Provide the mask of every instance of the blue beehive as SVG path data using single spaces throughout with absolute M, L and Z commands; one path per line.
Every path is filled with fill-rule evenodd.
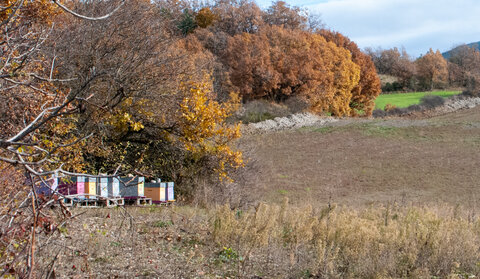
M 125 178 L 120 178 L 120 196 L 123 197 L 128 198 L 143 197 L 144 195 L 144 177 L 137 177 L 133 178 L 127 177 L 123 177 Z
M 102 197 L 108 198 L 108 178 L 106 177 L 101 177 L 97 179 L 97 195 L 101 196 Z
M 111 197 L 120 197 L 120 182 L 118 178 L 117 177 L 113 177 L 108 179 L 108 196 Z
M 170 202 L 175 201 L 174 196 L 174 182 L 168 182 L 167 189 L 167 200 Z

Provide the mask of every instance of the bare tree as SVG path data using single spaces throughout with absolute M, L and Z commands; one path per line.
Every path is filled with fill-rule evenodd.
M 85 104 L 91 96 L 87 90 L 90 84 L 99 78 L 102 74 L 93 70 L 83 78 L 77 87 L 72 88 L 65 85 L 69 82 L 80 79 L 72 72 L 68 78 L 58 78 L 57 73 L 58 65 L 56 55 L 48 53 L 47 49 L 55 24 L 56 18 L 61 16 L 61 9 L 74 16 L 93 21 L 105 20 L 121 8 L 116 6 L 108 14 L 97 17 L 85 16 L 74 11 L 57 1 L 3 1 L 0 10 L 0 110 L 0 127 L 2 131 L 0 138 L 0 171 L 11 179 L 15 186 L 8 192 L 2 192 L 0 213 L 0 247 L 4 252 L 0 258 L 1 266 L 6 268 L 0 271 L 0 277 L 8 273 L 20 277 L 50 277 L 53 269 L 47 270 L 42 274 L 37 268 L 36 256 L 39 234 L 50 234 L 55 232 L 53 217 L 43 211 L 56 200 L 52 198 L 43 198 L 36 193 L 36 185 L 49 183 L 45 180 L 52 174 L 76 175 L 77 173 L 70 171 L 59 155 L 63 152 L 73 152 L 75 146 L 91 135 L 68 135 L 68 131 L 62 131 L 60 135 L 49 130 L 54 126 L 67 128 L 72 116 L 80 112 Z M 72 216 L 65 207 L 59 207 L 64 219 L 58 222 L 63 222 Z M 24 180 L 18 175 L 22 171 Z

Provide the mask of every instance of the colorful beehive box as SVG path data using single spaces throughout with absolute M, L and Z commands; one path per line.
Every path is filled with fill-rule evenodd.
M 123 197 L 127 198 L 142 197 L 144 196 L 144 177 L 137 177 L 133 178 L 128 177 L 124 178 L 120 178 L 120 196 Z
M 83 197 L 81 195 L 85 192 L 84 188 L 85 184 L 85 177 L 81 176 L 77 176 L 79 177 L 59 177 L 58 180 L 58 192 L 63 195 L 80 195 L 79 197 Z
M 167 189 L 167 200 L 171 202 L 174 201 L 175 201 L 174 196 L 174 182 L 168 182 Z
M 108 177 L 98 177 L 96 183 L 97 181 L 97 187 L 96 185 L 97 191 L 97 195 L 101 196 L 102 197 L 108 198 Z
M 152 199 L 153 202 L 156 203 L 166 202 L 167 200 L 166 191 L 166 187 L 167 187 L 166 183 L 145 183 L 145 189 L 144 187 L 145 195 L 146 197 Z
M 144 188 L 145 178 L 143 177 L 139 177 L 139 187 L 138 185 L 139 196 L 144 196 Z
M 86 179 L 85 186 L 85 191 L 86 197 L 92 199 L 96 199 L 97 192 L 96 191 L 96 178 L 94 178 L 90 177 Z
M 78 198 L 85 198 L 85 196 L 83 195 L 81 195 L 85 193 L 85 186 L 87 178 L 83 176 L 78 176 L 77 179 L 77 192 Z
M 120 182 L 118 178 L 117 177 L 113 177 L 108 179 L 108 196 L 111 197 L 120 197 Z
M 36 184 L 35 190 L 37 194 L 47 195 L 51 195 L 51 194 L 56 192 L 58 187 L 58 181 L 57 177 L 53 176 L 49 178 L 44 178 L 37 186 Z

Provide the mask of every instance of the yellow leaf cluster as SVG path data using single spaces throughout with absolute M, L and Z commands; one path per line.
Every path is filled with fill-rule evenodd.
M 196 24 L 200 27 L 202 28 L 206 28 L 211 25 L 220 18 L 215 14 L 207 7 L 206 7 L 199 10 L 195 17 Z
M 60 7 L 59 9 L 56 4 L 49 0 L 26 0 L 22 1 L 8 0 L 1 0 L 1 6 L 4 7 L 0 12 L 0 20 L 3 21 L 9 18 L 13 13 L 17 13 L 21 17 L 17 17 L 13 20 L 21 20 L 23 18 L 40 23 L 51 25 L 53 21 L 54 17 L 61 13 Z M 22 8 L 18 11 L 17 8 Z
M 180 138 L 186 149 L 194 154 L 206 155 L 209 154 L 215 155 L 218 159 L 218 165 L 216 169 L 221 179 L 228 178 L 226 170 L 229 167 L 237 168 L 243 165 L 242 155 L 241 152 L 232 150 L 229 144 L 231 141 L 240 137 L 240 125 L 227 125 L 226 120 L 234 110 L 238 108 L 239 102 L 238 94 L 231 94 L 230 101 L 222 104 L 212 99 L 212 84 L 210 79 L 207 75 L 202 82 L 191 82 L 180 86 L 185 95 L 179 106 L 180 119 L 179 123 L 182 136 Z
M 144 127 L 144 125 L 140 122 L 133 120 L 132 115 L 127 112 L 118 111 L 108 116 L 110 117 L 107 118 L 107 123 L 112 126 L 115 130 L 116 132 L 120 133 L 124 133 L 128 131 L 130 129 L 136 132 L 141 131 Z

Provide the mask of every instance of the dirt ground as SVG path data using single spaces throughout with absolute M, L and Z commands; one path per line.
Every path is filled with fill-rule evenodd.
M 244 136 L 238 146 L 243 151 L 248 162 L 248 170 L 241 175 L 241 201 L 247 201 L 254 204 L 259 201 L 278 202 L 286 196 L 294 203 L 309 203 L 323 205 L 329 202 L 341 204 L 363 206 L 375 203 L 388 203 L 393 202 L 416 205 L 434 203 L 444 203 L 476 206 L 480 204 L 480 106 L 472 109 L 464 110 L 432 117 L 377 119 L 341 119 L 337 121 L 326 121 L 314 126 L 275 131 L 251 133 Z

